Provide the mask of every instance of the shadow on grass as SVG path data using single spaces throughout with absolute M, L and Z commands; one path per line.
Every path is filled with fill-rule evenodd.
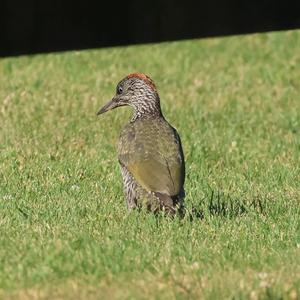
M 215 216 L 219 216 L 227 218 L 233 218 L 241 216 L 246 214 L 250 211 L 254 211 L 260 214 L 265 214 L 265 206 L 260 198 L 256 197 L 249 201 L 249 200 L 238 198 L 233 198 L 229 195 L 224 194 L 223 192 L 217 191 L 216 193 L 213 189 L 209 198 L 209 199 L 205 198 L 201 200 L 199 206 L 193 206 L 190 211 L 185 211 L 191 221 L 195 219 L 204 219 L 206 215 Z

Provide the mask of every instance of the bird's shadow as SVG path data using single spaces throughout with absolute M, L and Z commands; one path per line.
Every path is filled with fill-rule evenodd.
M 260 214 L 265 214 L 265 206 L 262 200 L 258 197 L 248 200 L 241 198 L 232 198 L 231 196 L 220 191 L 216 191 L 212 190 L 210 196 L 206 197 L 199 201 L 199 205 L 194 205 L 190 208 L 186 210 L 185 216 L 191 221 L 198 219 L 202 220 L 207 216 L 218 216 L 226 218 L 235 218 L 246 214 L 253 210 Z

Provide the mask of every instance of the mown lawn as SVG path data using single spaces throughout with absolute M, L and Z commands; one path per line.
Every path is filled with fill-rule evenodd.
M 188 299 L 300 299 L 300 31 L 285 32 L 129 47 L 0 59 L 0 299 Z M 158 217 L 143 212 L 128 214 L 125 207 L 115 147 L 121 127 L 129 120 L 131 112 L 129 108 L 118 109 L 97 118 L 95 114 L 99 107 L 112 97 L 117 82 L 126 75 L 137 71 L 149 74 L 157 84 L 166 118 L 178 129 L 182 139 L 187 167 L 186 190 L 187 215 L 183 220 Z

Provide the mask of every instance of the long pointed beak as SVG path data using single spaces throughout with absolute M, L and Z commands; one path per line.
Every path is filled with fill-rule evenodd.
M 101 108 L 97 113 L 97 115 L 103 114 L 104 113 L 108 111 L 117 107 L 118 106 L 116 102 L 113 99 L 110 101 Z

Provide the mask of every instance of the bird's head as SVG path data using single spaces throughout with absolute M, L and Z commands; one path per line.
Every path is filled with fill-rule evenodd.
M 160 102 L 156 87 L 154 83 L 151 78 L 144 74 L 140 73 L 134 73 L 127 76 L 118 83 L 116 89 L 116 95 L 106 104 L 98 111 L 97 115 L 104 113 L 112 109 L 122 106 L 130 106 L 134 108 L 136 114 L 140 115 L 147 114 L 161 114 L 160 106 Z

